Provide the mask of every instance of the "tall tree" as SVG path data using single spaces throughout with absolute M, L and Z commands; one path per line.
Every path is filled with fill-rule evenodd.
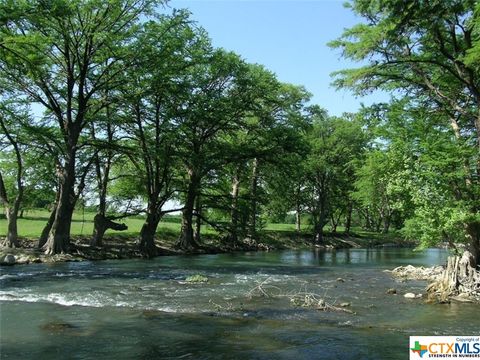
M 48 254 L 68 252 L 72 215 L 79 194 L 76 190 L 78 166 L 77 162 L 81 135 L 94 117 L 106 104 L 97 96 L 107 84 L 111 88 L 118 80 L 118 75 L 129 63 L 123 49 L 136 33 L 140 18 L 148 13 L 159 1 L 117 0 L 105 2 L 91 0 L 59 1 L 52 2 L 37 1 L 25 2 L 16 2 L 4 1 L 0 4 L 0 71 L 14 86 L 33 102 L 41 104 L 51 115 L 61 132 L 62 155 L 58 170 L 60 188 L 54 221 L 51 227 L 45 249 Z M 81 174 L 80 182 L 85 179 Z
M 250 202 L 249 212 L 250 216 L 248 235 L 255 239 L 257 230 L 256 219 L 261 212 L 259 208 L 268 203 L 267 198 L 278 200 L 278 195 L 284 199 L 280 203 L 288 205 L 289 192 L 294 199 L 299 193 L 299 186 L 302 177 L 295 178 L 294 174 L 301 175 L 301 158 L 306 155 L 309 148 L 304 136 L 311 126 L 309 117 L 304 114 L 306 101 L 311 97 L 304 88 L 288 84 L 280 84 L 276 88 L 270 89 L 268 101 L 263 100 L 257 122 L 250 132 L 253 161 L 252 162 L 251 181 L 249 194 Z M 288 189 L 279 187 L 281 183 L 288 185 Z M 280 178 L 288 177 L 290 181 L 284 182 Z M 262 197 L 261 193 L 267 195 Z
M 404 99 L 388 104 L 378 105 L 371 109 L 374 115 L 368 122 L 375 122 L 376 136 L 375 140 L 377 149 L 371 151 L 363 167 L 359 169 L 359 180 L 357 184 L 357 193 L 365 203 L 367 193 L 371 192 L 368 202 L 372 205 L 386 201 L 394 216 L 395 225 L 401 227 L 404 234 L 414 240 L 420 240 L 424 246 L 430 246 L 441 240 L 447 241 L 453 246 L 457 243 L 465 242 L 464 224 L 471 219 L 470 209 L 472 205 L 470 197 L 479 195 L 478 190 L 472 187 L 468 180 L 470 169 L 457 159 L 474 158 L 476 150 L 469 142 L 461 144 L 446 126 L 444 114 L 413 106 L 410 100 Z M 372 162 L 368 158 L 382 160 Z
M 155 256 L 158 252 L 154 242 L 157 226 L 165 212 L 164 205 L 172 196 L 175 190 L 177 172 L 175 168 L 178 155 L 178 148 L 182 140 L 182 127 L 178 119 L 180 110 L 176 107 L 194 90 L 190 87 L 192 74 L 190 69 L 205 61 L 205 57 L 210 51 L 211 46 L 202 29 L 194 26 L 188 18 L 189 13 L 181 11 L 169 16 L 160 17 L 157 22 L 148 22 L 131 48 L 132 53 L 138 54 L 135 64 L 125 75 L 124 85 L 121 90 L 122 111 L 125 118 L 124 130 L 128 138 L 126 154 L 133 164 L 141 181 L 141 194 L 147 201 L 146 220 L 142 227 L 140 235 L 140 249 L 147 257 Z
M 20 123 L 20 118 L 27 116 L 19 111 L 19 104 L 12 103 L 5 101 L 0 104 L 0 129 L 4 136 L 0 136 L 0 144 L 6 147 L 2 149 L 2 153 L 8 152 L 9 156 L 4 159 L 0 158 L 0 163 L 3 163 L 0 172 L 0 200 L 4 207 L 7 219 L 7 232 L 5 240 L 3 244 L 9 247 L 19 247 L 17 221 L 18 215 L 24 194 L 24 167 L 23 152 L 21 148 L 21 143 L 20 134 L 21 130 Z M 9 157 L 14 159 L 14 165 L 10 167 L 14 170 L 14 185 L 10 187 L 15 190 L 9 191 L 6 182 L 4 169 L 6 169 L 5 162 Z M 4 144 L 2 137 L 6 140 Z
M 355 13 L 363 17 L 365 22 L 345 31 L 341 38 L 331 43 L 333 47 L 342 49 L 345 58 L 361 61 L 368 61 L 366 65 L 357 69 L 344 70 L 336 73 L 337 78 L 335 82 L 337 86 L 353 88 L 359 93 L 377 89 L 395 90 L 398 95 L 410 95 L 413 106 L 430 109 L 431 113 L 442 113 L 443 127 L 449 127 L 458 146 L 462 147 L 466 144 L 477 151 L 473 152 L 457 152 L 458 162 L 463 164 L 468 171 L 465 178 L 467 189 L 463 193 L 461 200 L 469 204 L 469 216 L 464 217 L 463 231 L 469 248 L 476 262 L 480 264 L 480 213 L 478 193 L 475 189 L 479 187 L 480 163 L 480 76 L 478 64 L 475 60 L 478 55 L 479 27 L 478 6 L 476 0 L 398 2 L 393 0 L 372 1 L 368 0 L 355 0 L 348 4 Z M 455 198 L 455 188 L 450 186 L 450 195 Z
M 305 164 L 307 181 L 306 186 L 310 195 L 307 201 L 309 211 L 313 219 L 315 242 L 323 242 L 323 229 L 333 215 L 346 212 L 348 202 L 343 199 L 348 199 L 352 186 L 352 170 L 354 162 L 362 154 L 365 144 L 365 137 L 359 123 L 353 119 L 329 117 L 323 110 L 315 106 L 311 110 L 314 125 L 308 135 L 311 150 Z
M 231 147 L 226 134 L 233 133 L 242 127 L 248 115 L 255 109 L 257 99 L 261 97 L 267 83 L 274 80 L 270 73 L 257 66 L 249 66 L 236 55 L 222 50 L 215 50 L 203 63 L 191 69 L 191 91 L 174 110 L 178 117 L 178 130 L 182 140 L 179 146 L 179 155 L 185 169 L 184 182 L 184 207 L 182 219 L 182 229 L 178 244 L 179 248 L 190 249 L 197 246 L 193 238 L 193 220 L 195 204 L 195 200 L 200 191 L 202 180 L 208 173 L 225 165 L 233 158 L 228 151 Z
M 96 191 L 98 195 L 98 208 L 97 213 L 94 218 L 94 228 L 90 245 L 95 246 L 101 246 L 105 232 L 109 229 L 118 230 L 126 230 L 129 228 L 124 224 L 113 221 L 129 215 L 128 211 L 121 215 L 107 215 L 108 207 L 108 187 L 112 180 L 111 174 L 112 168 L 122 155 L 122 147 L 117 146 L 118 140 L 118 126 L 111 120 L 113 116 L 109 106 L 105 107 L 105 118 L 100 125 L 104 125 L 103 129 L 99 130 L 95 123 L 91 123 L 91 133 L 92 139 L 96 141 L 95 145 L 100 148 L 93 154 L 93 161 L 96 183 Z
M 388 233 L 390 226 L 394 208 L 393 200 L 389 193 L 389 183 L 394 174 L 389 156 L 385 151 L 375 150 L 368 152 L 365 161 L 362 165 L 356 172 L 357 177 L 355 183 L 356 191 L 354 194 L 355 199 L 360 203 L 360 207 L 365 210 L 365 216 L 369 216 L 366 220 L 366 227 L 379 233 L 380 229 L 384 233 Z

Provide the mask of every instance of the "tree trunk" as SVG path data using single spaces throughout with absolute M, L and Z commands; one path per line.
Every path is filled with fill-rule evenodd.
M 473 222 L 466 225 L 466 229 L 468 240 L 469 240 L 468 245 L 468 249 L 472 255 L 473 259 L 473 267 L 478 267 L 480 264 L 480 222 Z
M 314 242 L 317 244 L 321 244 L 323 241 L 323 226 L 320 225 L 320 223 L 317 223 L 316 227 L 315 225 L 315 231 Z
M 109 167 L 105 169 L 105 173 L 103 178 L 99 167 L 99 163 L 98 160 L 96 165 L 99 190 L 99 205 L 98 212 L 94 218 L 94 223 L 93 236 L 90 245 L 93 246 L 103 246 L 102 241 L 105 233 L 107 229 L 122 230 L 126 230 L 127 228 L 125 224 L 121 224 L 115 223 L 109 219 L 105 216 L 106 212 L 106 199 L 108 179 Z
M 383 234 L 387 234 L 389 231 L 391 220 L 390 222 L 391 217 L 392 216 L 388 215 L 384 217 L 383 222 L 383 227 L 382 232 Z
M 428 286 L 427 291 L 430 297 L 434 297 L 442 301 L 447 301 L 449 297 L 460 295 L 472 299 L 480 300 L 480 272 L 475 267 L 475 259 L 472 253 L 465 251 L 461 257 L 457 256 L 450 256 L 447 261 L 447 266 L 443 273 L 442 277 Z
M 161 218 L 158 214 L 154 207 L 147 210 L 147 217 L 145 222 L 142 227 L 140 234 L 140 241 L 139 248 L 143 255 L 149 258 L 152 258 L 158 255 L 158 250 L 155 244 L 154 240 L 156 231 Z
M 123 224 L 118 224 L 111 221 L 111 219 L 106 218 L 107 202 L 106 204 L 110 170 L 113 156 L 111 150 L 108 150 L 105 155 L 106 158 L 103 164 L 103 172 L 102 169 L 102 164 L 98 153 L 95 154 L 94 159 L 99 199 L 98 212 L 94 219 L 94 224 L 93 237 L 91 243 L 92 246 L 102 246 L 102 242 L 104 234 L 107 229 L 126 230 L 121 225 L 126 226 Z M 110 106 L 107 105 L 105 111 L 106 111 L 107 125 L 107 138 L 110 145 L 113 141 L 113 131 L 110 122 Z M 91 124 L 91 135 L 93 139 L 96 139 L 95 129 L 94 124 Z M 108 97 L 108 88 L 105 92 L 105 97 Z
M 326 200 L 323 195 L 319 200 L 319 215 L 315 230 L 315 243 L 319 244 L 323 242 L 323 229 L 326 223 L 327 214 L 326 209 Z
M 301 231 L 301 214 L 299 202 L 297 201 L 296 205 L 295 216 L 295 226 L 296 232 L 300 233 Z
M 365 220 L 363 228 L 365 230 L 372 230 L 373 228 L 373 222 L 370 215 L 370 212 L 367 206 L 364 209 L 364 220 Z
M 201 217 L 202 212 L 200 200 L 200 196 L 198 194 L 196 198 L 195 213 L 199 215 L 197 216 L 196 216 L 194 233 L 193 235 L 194 241 L 196 244 L 200 244 L 201 240 Z
M 190 180 L 187 191 L 184 210 L 182 212 L 182 220 L 181 231 L 180 236 L 177 242 L 177 247 L 184 250 L 190 250 L 198 247 L 198 244 L 195 243 L 193 233 L 193 215 L 195 200 L 197 193 L 197 189 L 199 181 L 193 171 L 190 171 Z
M 295 188 L 294 196 L 295 198 L 295 228 L 297 233 L 301 233 L 301 196 L 301 187 L 300 183 L 297 183 L 297 185 Z
M 255 239 L 257 234 L 256 233 L 257 203 L 258 176 L 258 168 L 259 164 L 257 158 L 254 158 L 252 166 L 252 173 L 250 193 L 251 201 L 249 232 L 249 236 L 253 239 Z
M 335 234 L 336 234 L 337 230 L 338 223 L 335 219 L 334 215 L 331 215 L 331 219 L 332 233 Z
M 7 232 L 6 237 L 2 245 L 8 247 L 19 247 L 17 224 L 18 213 L 21 202 L 23 195 L 23 185 L 21 182 L 21 176 L 19 173 L 17 176 L 17 195 L 12 206 L 9 201 L 1 173 L 0 174 L 0 202 L 4 204 L 7 221 Z M 21 170 L 21 163 L 19 166 L 20 172 Z
M 73 214 L 74 206 L 70 201 L 61 198 L 57 208 L 56 209 L 54 220 L 50 229 L 47 240 L 43 248 L 46 254 L 52 255 L 55 254 L 66 253 L 69 251 L 70 235 L 71 223 Z
M 108 218 L 101 214 L 97 214 L 94 218 L 94 226 L 93 235 L 92 239 L 90 243 L 91 246 L 96 246 L 100 247 L 103 246 L 103 239 L 105 232 L 109 229 L 120 231 L 126 230 L 129 228 L 125 224 L 117 223 Z
M 75 194 L 75 154 L 73 151 L 70 155 L 70 161 L 66 164 L 65 169 L 60 171 L 60 193 L 58 197 L 59 198 L 55 213 L 55 217 L 48 236 L 47 241 L 43 247 L 46 254 L 51 254 L 67 253 L 69 249 L 71 222 L 77 198 Z
M 342 214 L 343 213 L 339 213 L 337 217 L 336 218 L 334 213 L 332 213 L 331 216 L 332 233 L 336 234 L 338 226 L 339 225 Z
M 23 163 L 19 146 L 17 140 L 13 138 L 6 127 L 2 117 L 0 117 L 0 122 L 1 128 L 15 151 L 17 169 L 16 174 L 16 181 L 17 193 L 12 205 L 9 200 L 1 172 L 0 174 L 0 202 L 4 204 L 6 210 L 7 224 L 7 235 L 5 239 L 4 245 L 8 247 L 19 247 L 18 237 L 17 222 L 18 214 L 22 200 L 24 191 L 23 178 Z
M 238 200 L 240 185 L 240 177 L 239 175 L 240 171 L 238 167 L 232 180 L 231 203 L 231 220 L 230 239 L 233 244 L 238 243 L 238 205 Z
M 15 208 L 7 208 L 6 210 L 7 224 L 7 235 L 6 237 L 3 245 L 10 248 L 15 247 L 15 248 L 20 246 L 18 239 L 17 222 L 17 217 L 18 211 L 15 210 Z
M 91 242 L 90 240 L 90 245 L 93 246 L 102 247 L 103 245 L 103 238 L 105 233 L 108 228 L 106 221 L 105 223 L 106 218 L 101 213 L 97 213 L 94 218 L 94 227 Z
M 352 217 L 353 207 L 351 203 L 349 203 L 347 210 L 345 226 L 345 234 L 348 235 L 350 234 L 351 227 L 351 223 Z
M 379 216 L 378 215 L 376 219 L 372 219 L 373 222 L 374 220 L 374 226 L 375 232 L 380 233 L 381 231 L 383 220 L 383 213 L 381 210 Z
M 182 217 L 181 233 L 177 243 L 177 247 L 183 250 L 190 250 L 198 247 L 194 240 L 193 231 L 193 206 L 191 210 L 187 200 L 187 203 L 185 204 L 186 208 L 183 210 Z
M 465 225 L 466 234 L 468 241 L 467 247 L 472 255 L 474 263 L 474 268 L 480 264 L 480 222 L 473 222 Z M 470 162 L 468 158 L 464 158 L 464 168 L 467 175 L 465 180 L 467 188 L 472 188 L 472 176 L 470 176 Z M 457 140 L 461 140 L 461 132 L 456 118 L 452 117 L 450 119 L 450 123 Z M 480 107 L 477 114 L 474 120 L 476 130 L 477 144 L 480 151 Z M 476 167 L 477 173 L 477 177 L 480 176 L 480 157 L 477 157 L 477 162 Z M 478 212 L 478 206 L 472 209 L 472 213 Z M 480 105 L 480 98 L 477 98 L 477 104 Z M 474 185 L 478 187 L 478 183 Z
M 46 243 L 55 218 L 57 207 L 59 193 L 57 190 L 57 197 L 55 201 L 55 203 L 51 212 L 48 220 L 47 223 L 43 229 L 39 239 L 38 246 L 39 249 L 42 249 Z

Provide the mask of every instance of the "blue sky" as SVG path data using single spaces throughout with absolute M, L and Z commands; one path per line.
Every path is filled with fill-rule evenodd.
M 376 94 L 357 100 L 349 90 L 336 90 L 330 86 L 331 80 L 330 73 L 336 70 L 357 66 L 341 58 L 339 51 L 330 49 L 326 44 L 341 35 L 343 29 L 348 28 L 361 21 L 350 10 L 343 7 L 343 1 L 331 0 L 171 0 L 168 5 L 172 8 L 189 8 L 197 22 L 207 30 L 215 46 L 234 51 L 250 62 L 262 64 L 275 73 L 281 81 L 305 86 L 313 95 L 312 102 L 324 107 L 333 115 L 339 115 L 344 112 L 355 112 L 359 107 L 361 102 L 368 104 L 386 99 L 386 95 Z

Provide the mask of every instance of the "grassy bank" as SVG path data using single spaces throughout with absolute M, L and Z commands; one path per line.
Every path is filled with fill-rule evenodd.
M 309 243 L 313 235 L 310 226 L 304 226 L 300 234 L 296 232 L 294 224 L 272 223 L 267 223 L 262 230 L 264 237 L 263 242 L 272 245 L 280 243 L 293 248 L 297 241 Z M 340 226 L 334 234 L 326 225 L 325 231 L 327 243 L 333 239 L 349 241 L 358 240 L 361 247 L 387 243 L 397 243 L 401 240 L 397 233 L 381 234 L 365 231 L 357 228 L 353 229 L 350 236 L 343 235 L 344 229 Z M 47 221 L 50 214 L 47 210 L 32 210 L 24 212 L 23 217 L 18 219 L 18 225 L 19 237 L 34 241 L 39 237 Z M 78 211 L 74 213 L 71 228 L 71 236 L 78 238 L 86 238 L 92 235 L 93 229 L 93 219 L 96 213 Z M 141 215 L 118 220 L 128 225 L 128 230 L 119 232 L 110 229 L 106 233 L 106 238 L 116 237 L 128 238 L 137 237 L 145 220 Z M 167 242 L 180 233 L 180 218 L 176 216 L 167 216 L 159 225 L 157 233 L 158 238 Z M 215 238 L 218 232 L 209 225 L 202 225 L 201 233 L 205 236 L 207 240 Z M 6 234 L 7 228 L 6 218 L 0 218 L 0 236 Z
M 309 248 L 313 246 L 330 249 L 339 248 L 364 247 L 371 247 L 388 245 L 397 246 L 412 245 L 404 242 L 396 233 L 386 234 L 378 234 L 355 229 L 347 236 L 340 227 L 336 233 L 331 232 L 326 228 L 324 240 L 321 246 L 312 244 L 313 236 L 310 228 L 306 225 L 300 233 L 296 232 L 294 224 L 266 224 L 261 231 L 258 243 L 246 242 L 234 248 L 230 243 L 223 241 L 219 233 L 209 225 L 202 225 L 202 244 L 204 248 L 199 252 L 222 252 L 226 251 L 256 249 L 260 250 Z M 136 243 L 139 233 L 145 220 L 140 216 L 126 218 L 122 220 L 128 227 L 128 231 L 108 231 L 105 236 L 103 249 L 92 248 L 88 246 L 93 229 L 93 219 L 96 213 L 86 212 L 75 212 L 71 229 L 73 252 L 81 257 L 89 259 L 108 259 L 140 257 Z M 25 214 L 18 222 L 19 235 L 23 247 L 28 248 L 38 256 L 39 252 L 34 250 L 42 230 L 49 217 L 48 210 L 36 210 L 23 213 Z M 166 218 L 159 224 L 156 242 L 158 247 L 163 250 L 163 254 L 177 254 L 180 253 L 173 248 L 180 232 L 180 217 L 171 216 Z M 5 219 L 0 219 L 0 237 L 5 234 L 7 225 Z M 11 249 L 3 249 L 2 253 L 11 252 Z
M 32 210 L 24 212 L 23 217 L 18 219 L 18 224 L 19 236 L 23 238 L 35 238 L 39 237 L 50 215 L 47 210 Z M 71 228 L 71 234 L 74 236 L 88 236 L 92 234 L 93 230 L 93 220 L 96 213 L 88 212 L 76 211 L 73 216 Z M 107 231 L 106 235 L 119 234 L 123 236 L 136 236 L 138 235 L 145 220 L 142 216 L 136 216 L 127 218 L 118 221 L 127 224 L 128 230 L 120 232 L 111 230 Z M 175 216 L 167 216 L 159 223 L 159 235 L 164 231 L 168 233 L 180 231 L 180 218 Z M 286 232 L 295 230 L 294 224 L 266 224 L 265 230 L 272 231 Z M 210 225 L 202 225 L 202 234 L 216 234 L 217 232 Z M 7 229 L 7 223 L 5 218 L 0 218 L 0 235 L 6 233 Z
M 24 212 L 23 217 L 18 219 L 18 226 L 19 236 L 23 238 L 38 238 L 40 235 L 50 215 L 50 213 L 46 210 L 31 210 Z M 74 236 L 90 236 L 93 231 L 93 219 L 96 213 L 79 211 L 74 213 L 71 226 L 71 234 Z M 127 236 L 134 236 L 138 235 L 145 220 L 139 216 L 127 218 L 119 221 L 124 223 L 128 226 L 128 230 L 121 233 Z M 180 229 L 180 224 L 172 222 L 167 222 L 163 221 L 159 227 L 168 230 L 176 231 Z M 5 234 L 7 229 L 7 223 L 5 219 L 0 219 L 0 234 Z M 106 234 L 109 235 L 120 233 L 116 231 L 108 230 Z

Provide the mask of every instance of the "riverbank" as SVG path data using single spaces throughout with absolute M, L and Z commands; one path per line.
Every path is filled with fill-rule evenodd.
M 360 234 L 326 233 L 322 244 L 314 244 L 312 240 L 313 236 L 307 233 L 298 233 L 291 231 L 264 231 L 260 237 L 262 241 L 257 241 L 247 238 L 234 245 L 216 236 L 209 234 L 203 238 L 204 242 L 200 248 L 186 252 L 175 248 L 176 235 L 170 234 L 161 240 L 157 240 L 158 256 L 192 254 L 209 254 L 254 251 L 267 251 L 293 249 L 303 249 L 314 248 L 328 250 L 351 248 L 398 247 L 411 247 L 415 244 L 403 240 L 393 234 L 388 236 L 381 236 L 377 234 L 366 233 Z M 137 237 L 118 235 L 105 236 L 103 247 L 93 247 L 89 245 L 90 238 L 83 236 L 73 236 L 70 247 L 70 254 L 46 255 L 36 247 L 36 239 L 20 238 L 21 247 L 17 248 L 0 247 L 0 265 L 6 265 L 93 260 L 109 260 L 143 258 L 144 256 L 138 249 Z

